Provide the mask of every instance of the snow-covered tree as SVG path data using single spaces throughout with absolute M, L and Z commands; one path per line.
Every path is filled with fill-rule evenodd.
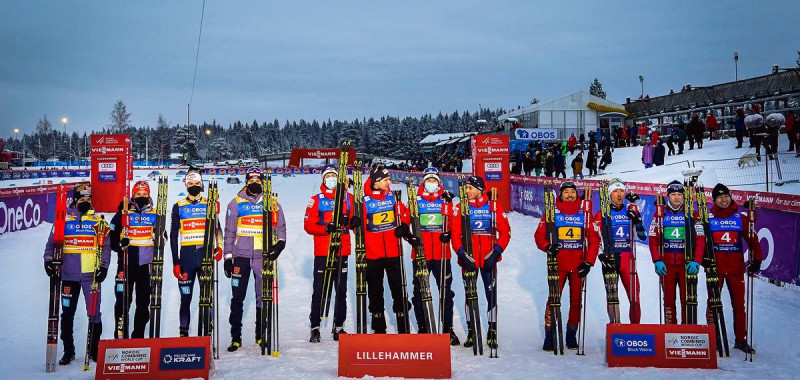
M 606 93 L 603 89 L 602 87 L 602 83 L 597 79 L 599 78 L 594 78 L 594 81 L 590 84 L 589 91 L 590 94 L 604 99 L 606 98 Z
M 108 127 L 118 132 L 122 132 L 133 125 L 130 124 L 130 119 L 131 113 L 128 113 L 125 105 L 122 100 L 118 100 L 115 105 L 110 115 L 111 122 Z

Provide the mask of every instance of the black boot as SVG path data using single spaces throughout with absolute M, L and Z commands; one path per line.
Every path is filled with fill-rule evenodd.
M 385 334 L 387 329 L 385 317 L 383 311 L 378 313 L 371 313 L 371 325 L 372 329 L 375 334 Z
M 179 329 L 179 336 L 182 337 L 188 337 L 188 329 Z
M 256 344 L 260 346 L 261 345 L 261 341 L 262 335 L 261 337 L 262 330 L 261 332 L 260 326 L 262 315 L 262 308 L 256 308 L 255 330 L 255 338 Z
M 339 326 L 335 328 L 332 335 L 333 335 L 333 340 L 335 341 L 339 341 L 339 335 L 342 334 L 347 334 L 347 332 L 340 326 Z
M 319 343 L 321 339 L 320 334 L 319 327 L 315 327 L 311 329 L 309 342 L 312 343 Z
M 490 321 L 489 326 L 487 333 L 487 346 L 490 348 L 494 349 L 498 347 L 497 336 L 497 329 L 496 322 L 491 322 Z
M 566 334 L 566 345 L 568 349 L 573 350 L 578 350 L 578 345 L 576 335 L 577 334 L 578 326 L 568 324 Z
M 74 347 L 72 348 L 65 348 L 62 358 L 59 361 L 59 365 L 67 365 L 75 359 L 75 354 Z
M 427 326 L 423 325 L 418 325 L 418 334 L 428 334 L 429 332 L 427 328 Z
M 92 331 L 90 346 L 90 359 L 95 362 L 97 362 L 97 358 L 98 348 L 100 337 L 103 331 L 102 322 L 98 322 L 93 324 Z
M 547 351 L 553 351 L 553 340 L 552 327 L 548 328 L 546 326 L 544 334 L 544 340 L 542 348 L 542 350 Z
M 449 327 L 444 330 L 449 332 L 450 340 L 450 345 L 453 346 L 458 346 L 460 345 L 460 341 L 458 337 L 452 328 L 453 327 Z
M 234 352 L 238 350 L 241 346 L 241 338 L 232 338 L 232 340 L 228 348 L 227 349 L 228 352 Z
M 746 342 L 736 342 L 733 349 L 737 349 L 742 351 L 747 354 L 751 354 L 752 355 L 756 353 L 756 350 L 750 345 Z
M 464 347 L 468 348 L 472 347 L 475 343 L 475 331 L 471 326 L 468 330 L 468 332 L 467 337 L 463 345 Z
M 64 348 L 64 353 L 62 357 L 59 361 L 59 365 L 66 365 L 75 359 L 75 351 L 73 335 L 73 320 L 66 318 L 62 318 L 61 323 L 61 333 L 60 337 L 62 341 Z
M 406 334 L 410 333 L 410 327 L 409 323 L 408 318 L 403 312 L 397 312 L 396 315 L 397 328 L 398 334 Z

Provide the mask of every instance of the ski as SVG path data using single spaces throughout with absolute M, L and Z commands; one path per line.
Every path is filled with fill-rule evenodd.
M 164 250 L 166 238 L 165 233 L 166 225 L 168 182 L 167 177 L 163 175 L 158 177 L 158 190 L 156 210 L 156 221 L 154 231 L 154 255 L 150 271 L 151 286 L 149 338 L 160 338 L 161 310 L 164 254 Z
M 685 176 L 684 181 L 684 231 L 685 229 L 684 259 L 686 264 L 693 260 L 695 247 L 694 240 L 695 233 L 694 228 L 694 217 L 695 211 L 694 207 L 695 197 L 695 192 L 694 187 L 697 176 Z M 698 278 L 697 274 L 689 274 L 687 269 L 685 273 L 685 317 L 684 324 L 697 324 L 697 308 L 698 304 L 697 293 L 697 288 Z
M 354 228 L 356 275 L 356 327 L 357 333 L 362 334 L 368 333 L 367 326 L 367 307 L 366 252 L 363 227 Z M 354 168 L 353 172 L 354 216 L 363 221 L 363 199 L 364 195 L 362 178 L 363 176 L 363 167 L 361 162 L 358 162 Z
M 92 337 L 95 325 L 92 321 L 94 316 L 96 316 L 98 309 L 100 285 L 96 280 L 97 273 L 102 263 L 102 253 L 105 239 L 110 231 L 110 229 L 103 216 L 100 219 L 93 227 L 96 235 L 95 240 L 95 259 L 94 270 L 90 289 L 89 304 L 87 309 L 88 325 L 87 338 L 83 370 L 86 371 L 90 370 L 89 362 L 92 342 Z
M 664 253 L 664 217 L 665 213 L 664 202 L 664 197 L 662 193 L 658 192 L 656 195 L 656 205 L 653 222 L 655 225 L 656 232 L 658 237 L 658 246 L 659 260 L 663 261 Z M 663 276 L 659 276 L 659 324 L 664 324 L 663 299 Z
M 122 264 L 122 271 L 115 276 L 115 291 L 122 294 L 122 312 L 120 316 L 116 318 L 115 329 L 115 339 L 128 339 L 128 317 L 130 305 L 129 300 L 128 275 L 129 271 L 128 264 L 128 247 L 123 247 L 121 252 Z M 129 200 L 126 195 L 122 200 L 123 205 L 121 217 L 122 229 L 121 238 L 128 238 L 128 229 L 130 221 L 129 206 Z
M 711 229 L 709 219 L 709 214 L 705 189 L 701 182 L 696 185 L 697 203 L 699 217 L 703 224 L 706 244 L 704 256 L 705 263 L 704 264 L 709 301 L 710 308 L 707 312 L 708 319 L 715 325 L 716 337 L 716 347 L 719 357 L 730 356 L 727 334 L 722 305 L 721 292 L 719 286 L 719 279 Z
M 61 269 L 63 262 L 64 229 L 66 214 L 66 189 L 65 185 L 59 185 L 57 191 L 55 207 L 53 234 L 53 244 L 52 265 L 54 269 L 54 273 L 50 280 L 50 288 L 46 353 L 46 373 L 55 372 L 57 359 L 58 343 L 59 317 L 61 301 Z
M 747 331 L 746 340 L 752 347 L 754 343 L 753 339 L 754 303 L 754 282 L 755 274 L 746 271 L 746 319 Z M 747 205 L 749 220 L 747 230 L 748 238 L 758 241 L 755 226 L 757 216 L 755 208 L 756 208 L 756 198 L 754 197 L 747 200 Z M 752 353 L 745 353 L 745 358 L 743 360 L 752 362 L 754 354 Z M 748 257 L 751 262 L 753 259 L 753 249 L 748 246 Z
M 212 354 L 216 356 L 219 346 L 214 344 L 215 340 L 215 322 L 213 317 L 214 307 L 214 281 L 215 263 L 214 258 L 216 247 L 218 228 L 218 186 L 216 180 L 209 180 L 207 196 L 207 206 L 205 222 L 204 243 L 205 252 L 201 262 L 201 268 L 198 276 L 200 288 L 199 300 L 198 332 L 198 336 L 212 336 Z
M 346 212 L 347 182 L 347 164 L 349 155 L 350 145 L 349 141 L 342 142 L 337 171 L 337 184 L 334 199 L 335 210 L 333 210 L 332 223 L 338 228 L 329 235 L 329 244 L 325 270 L 323 278 L 321 304 L 321 317 L 327 320 L 330 310 L 331 296 L 333 289 L 334 277 L 339 266 L 339 262 L 341 259 L 341 237 L 343 228 L 346 228 L 342 224 L 342 213 Z
M 629 228 L 630 242 L 630 261 L 629 259 L 630 274 L 629 283 L 630 285 L 628 297 L 631 309 L 634 310 L 632 314 L 636 312 L 633 308 L 633 305 L 639 302 L 637 291 L 639 287 L 638 275 L 636 262 L 637 254 L 636 249 L 637 231 L 636 226 L 631 219 Z M 633 212 L 639 214 L 637 202 L 640 198 L 635 192 L 631 191 L 624 197 L 629 201 L 628 210 Z M 640 313 L 634 317 L 636 320 L 640 320 Z
M 548 253 L 547 260 L 547 276 L 549 292 L 550 318 L 550 333 L 552 334 L 554 355 L 564 355 L 563 331 L 561 313 L 561 290 L 559 286 L 558 261 L 557 255 Z M 555 197 L 553 192 L 552 183 L 549 182 L 544 184 L 544 196 L 545 212 L 544 216 L 546 232 L 550 244 L 557 244 L 555 221 Z
M 481 328 L 479 305 L 479 299 L 477 287 L 477 281 L 478 269 L 471 271 L 463 271 L 462 275 L 464 283 L 465 289 L 466 306 L 468 319 L 468 327 L 475 332 L 475 341 L 472 346 L 474 355 L 483 355 L 483 346 Z M 470 213 L 465 180 L 461 179 L 459 182 L 459 202 L 462 231 L 463 247 L 468 258 L 473 260 L 472 231 Z
M 443 331 L 444 325 L 445 304 L 446 298 L 446 293 L 445 293 L 447 277 L 451 275 L 447 273 L 447 263 L 446 259 L 447 255 L 450 251 L 450 242 L 446 243 L 442 243 L 440 262 L 439 301 L 439 316 L 438 320 L 439 326 L 439 330 L 443 333 L 448 333 L 447 331 Z M 450 232 L 449 219 L 452 214 L 452 199 L 447 200 L 443 199 L 441 214 L 442 214 L 442 233 Z
M 272 192 L 272 182 L 271 173 L 267 173 L 265 180 L 265 185 L 262 195 L 262 227 L 262 235 L 264 240 L 262 246 L 262 310 L 260 323 L 261 342 L 260 340 L 261 356 L 280 356 L 277 347 L 277 323 L 275 302 L 276 298 L 274 281 L 276 277 L 277 262 L 269 258 L 272 248 L 277 241 L 277 195 Z
M 601 205 L 602 227 L 603 253 L 610 263 L 616 268 L 616 256 L 612 248 L 613 241 L 612 222 L 610 212 L 610 194 L 608 190 L 609 181 L 601 181 L 599 185 L 599 192 Z M 617 324 L 621 322 L 620 315 L 618 287 L 618 274 L 617 270 L 607 271 L 603 270 L 603 274 L 607 301 L 607 311 L 609 318 L 609 323 L 613 324 Z
M 494 282 L 492 285 L 492 294 L 494 309 L 490 311 L 488 318 L 491 323 L 493 318 L 495 328 L 493 341 L 486 341 L 489 348 L 489 358 L 498 358 L 497 327 L 498 306 L 497 291 L 497 268 L 495 264 L 493 271 Z M 491 240 L 491 246 L 494 247 L 497 243 L 497 187 L 492 187 L 489 194 L 491 218 L 490 226 Z
M 403 330 L 410 334 L 410 323 L 408 305 L 407 282 L 405 268 L 403 249 L 402 242 L 402 238 L 397 238 L 400 264 L 400 270 L 402 294 L 402 300 L 403 304 L 402 311 L 403 313 L 405 326 L 399 326 L 401 319 L 397 317 L 398 323 L 398 333 Z M 400 205 L 402 192 L 399 190 L 394 190 L 395 204 L 395 221 L 398 228 L 401 224 L 401 212 Z
M 435 321 L 435 317 L 430 284 L 430 272 L 427 265 L 427 261 L 424 249 L 424 245 L 420 243 L 420 245 L 412 247 L 412 256 L 414 264 L 414 274 L 417 278 L 422 306 L 424 319 L 423 323 L 429 333 L 433 334 L 437 334 L 437 327 Z M 412 179 L 406 183 L 407 189 L 408 205 L 411 221 L 411 228 L 412 232 L 419 242 L 422 242 L 422 225 L 421 223 L 415 184 Z
M 591 189 L 586 187 L 583 194 L 582 209 L 584 221 L 583 228 L 583 237 L 582 260 L 585 263 L 589 244 L 588 236 L 591 227 L 589 223 L 591 216 L 592 207 L 591 198 Z M 582 315 L 579 324 L 578 351 L 575 353 L 580 356 L 585 356 L 586 304 L 587 292 L 586 277 L 582 277 L 580 282 L 581 288 L 581 305 Z

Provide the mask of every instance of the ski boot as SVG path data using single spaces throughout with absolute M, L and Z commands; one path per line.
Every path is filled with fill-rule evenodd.
M 409 334 L 410 332 L 410 327 L 408 317 L 402 312 L 397 312 L 396 315 L 397 328 L 398 334 Z
M 566 345 L 567 349 L 574 350 L 578 350 L 578 344 L 576 336 L 578 328 L 579 326 L 567 324 L 566 338 L 565 336 L 566 341 Z
M 546 326 L 544 334 L 544 340 L 542 348 L 543 351 L 554 351 L 553 340 L 552 327 L 547 328 Z
M 498 347 L 496 323 L 492 322 L 491 322 L 488 329 L 487 334 L 487 346 L 492 349 L 496 349 Z
M 321 338 L 320 336 L 319 327 L 315 327 L 311 329 L 309 342 L 312 343 L 320 343 Z
M 70 349 L 65 349 L 65 350 L 62 357 L 59 361 L 59 365 L 67 365 L 75 359 L 75 353 L 74 348 Z
M 332 333 L 334 342 L 335 341 L 339 341 L 339 335 L 342 334 L 347 334 L 347 332 L 340 326 L 339 326 L 335 328 L 333 334 Z
M 427 328 L 427 326 L 423 325 L 418 325 L 418 334 L 428 334 L 429 332 Z
M 234 352 L 238 350 L 241 346 L 241 338 L 232 338 L 232 340 L 228 348 L 227 349 L 228 352 Z
M 733 349 L 737 349 L 747 354 L 753 355 L 757 352 L 756 351 L 751 345 L 746 342 L 736 342 Z
M 385 334 L 387 329 L 385 317 L 383 312 L 376 312 L 371 314 L 371 328 L 375 334 Z
M 452 327 L 448 327 L 444 330 L 449 332 L 450 340 L 450 345 L 453 346 L 460 346 L 460 341 L 453 329 Z
M 179 332 L 179 336 L 182 337 L 188 337 L 188 329 L 180 329 Z
M 470 328 L 469 327 L 467 337 L 463 345 L 463 347 L 470 348 L 475 344 L 475 333 L 474 329 Z
M 97 358 L 99 342 L 103 330 L 102 323 L 95 323 L 92 329 L 92 333 L 90 345 L 90 354 L 89 354 L 91 361 L 97 362 Z

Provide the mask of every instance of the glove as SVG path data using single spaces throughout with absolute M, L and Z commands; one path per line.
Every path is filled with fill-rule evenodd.
M 579 265 L 577 269 L 578 274 L 580 278 L 585 278 L 588 274 L 589 273 L 591 268 L 591 264 L 587 261 L 585 261 Z
M 747 267 L 748 273 L 753 274 L 756 272 L 760 271 L 761 267 L 761 260 L 753 259 L 748 265 Z
M 217 262 L 221 260 L 223 255 L 222 250 L 221 248 L 217 247 L 214 252 L 215 252 L 214 259 Z
M 695 275 L 697 274 L 699 270 L 700 264 L 694 261 L 691 261 L 686 264 L 686 269 L 687 273 L 691 275 Z
M 406 236 L 410 234 L 410 229 L 408 224 L 404 223 L 400 224 L 397 228 L 396 227 L 394 233 L 396 237 L 401 238 Z
M 225 259 L 223 267 L 225 276 L 228 278 L 231 278 L 234 268 L 233 261 L 232 257 L 230 258 Z
M 702 260 L 702 266 L 705 268 L 707 268 L 711 266 L 712 265 L 712 261 L 711 258 L 707 257 L 704 256 Z
M 286 243 L 282 240 L 278 240 L 278 242 L 271 246 L 270 250 L 269 251 L 269 260 L 273 261 L 278 259 L 278 258 L 281 253 L 285 248 Z
M 55 274 L 55 268 L 52 262 L 52 260 L 45 260 L 44 263 L 44 268 L 46 273 L 48 277 L 53 277 Z
M 188 279 L 188 275 L 182 271 L 180 265 L 174 265 L 173 268 L 173 273 L 175 277 L 179 280 L 180 280 L 184 281 Z
M 338 229 L 333 222 L 331 222 L 327 224 L 325 228 L 325 233 L 330 234 L 334 232 L 338 231 Z
M 120 241 L 120 247 L 123 248 L 127 248 L 130 244 L 130 240 L 129 238 L 125 238 L 123 237 Z
M 445 243 L 445 244 L 450 242 L 451 238 L 451 233 L 449 232 L 443 232 L 439 237 L 440 242 Z
M 107 275 L 108 269 L 109 268 L 105 267 L 102 266 L 96 271 L 95 276 L 95 280 L 98 284 L 99 283 L 103 282 Z
M 548 254 L 555 255 L 557 256 L 559 251 L 558 245 L 556 244 L 548 244 L 545 250 Z
M 350 229 L 354 229 L 362 226 L 362 222 L 361 218 L 357 217 L 358 216 L 354 216 L 349 219 L 349 227 Z
M 501 256 L 503 251 L 502 247 L 495 243 L 493 250 L 485 257 L 484 262 L 484 269 L 490 270 L 494 268 L 497 262 Z
M 405 239 L 412 247 L 416 247 L 420 245 L 421 242 L 419 238 L 413 235 L 410 234 L 406 236 Z
M 640 213 L 634 208 L 628 208 L 627 213 L 628 218 L 632 221 L 634 225 L 639 225 L 642 221 Z
M 610 272 L 617 271 L 618 267 L 619 260 L 616 260 L 612 261 L 608 256 L 604 254 L 600 254 L 598 257 L 601 263 L 604 270 Z
M 463 269 L 469 272 L 475 271 L 477 269 L 475 265 L 474 260 L 466 255 L 465 249 L 462 246 L 456 253 L 459 259 L 459 263 L 461 263 Z
M 350 222 L 349 216 L 345 214 L 344 214 L 340 216 L 340 225 L 343 226 L 349 226 Z
M 448 191 L 444 191 L 441 197 L 444 201 L 449 203 L 450 201 L 451 203 L 454 198 L 454 194 L 452 192 Z
M 654 262 L 655 268 L 655 273 L 660 276 L 664 276 L 668 273 L 667 272 L 666 266 L 662 260 L 658 260 Z

